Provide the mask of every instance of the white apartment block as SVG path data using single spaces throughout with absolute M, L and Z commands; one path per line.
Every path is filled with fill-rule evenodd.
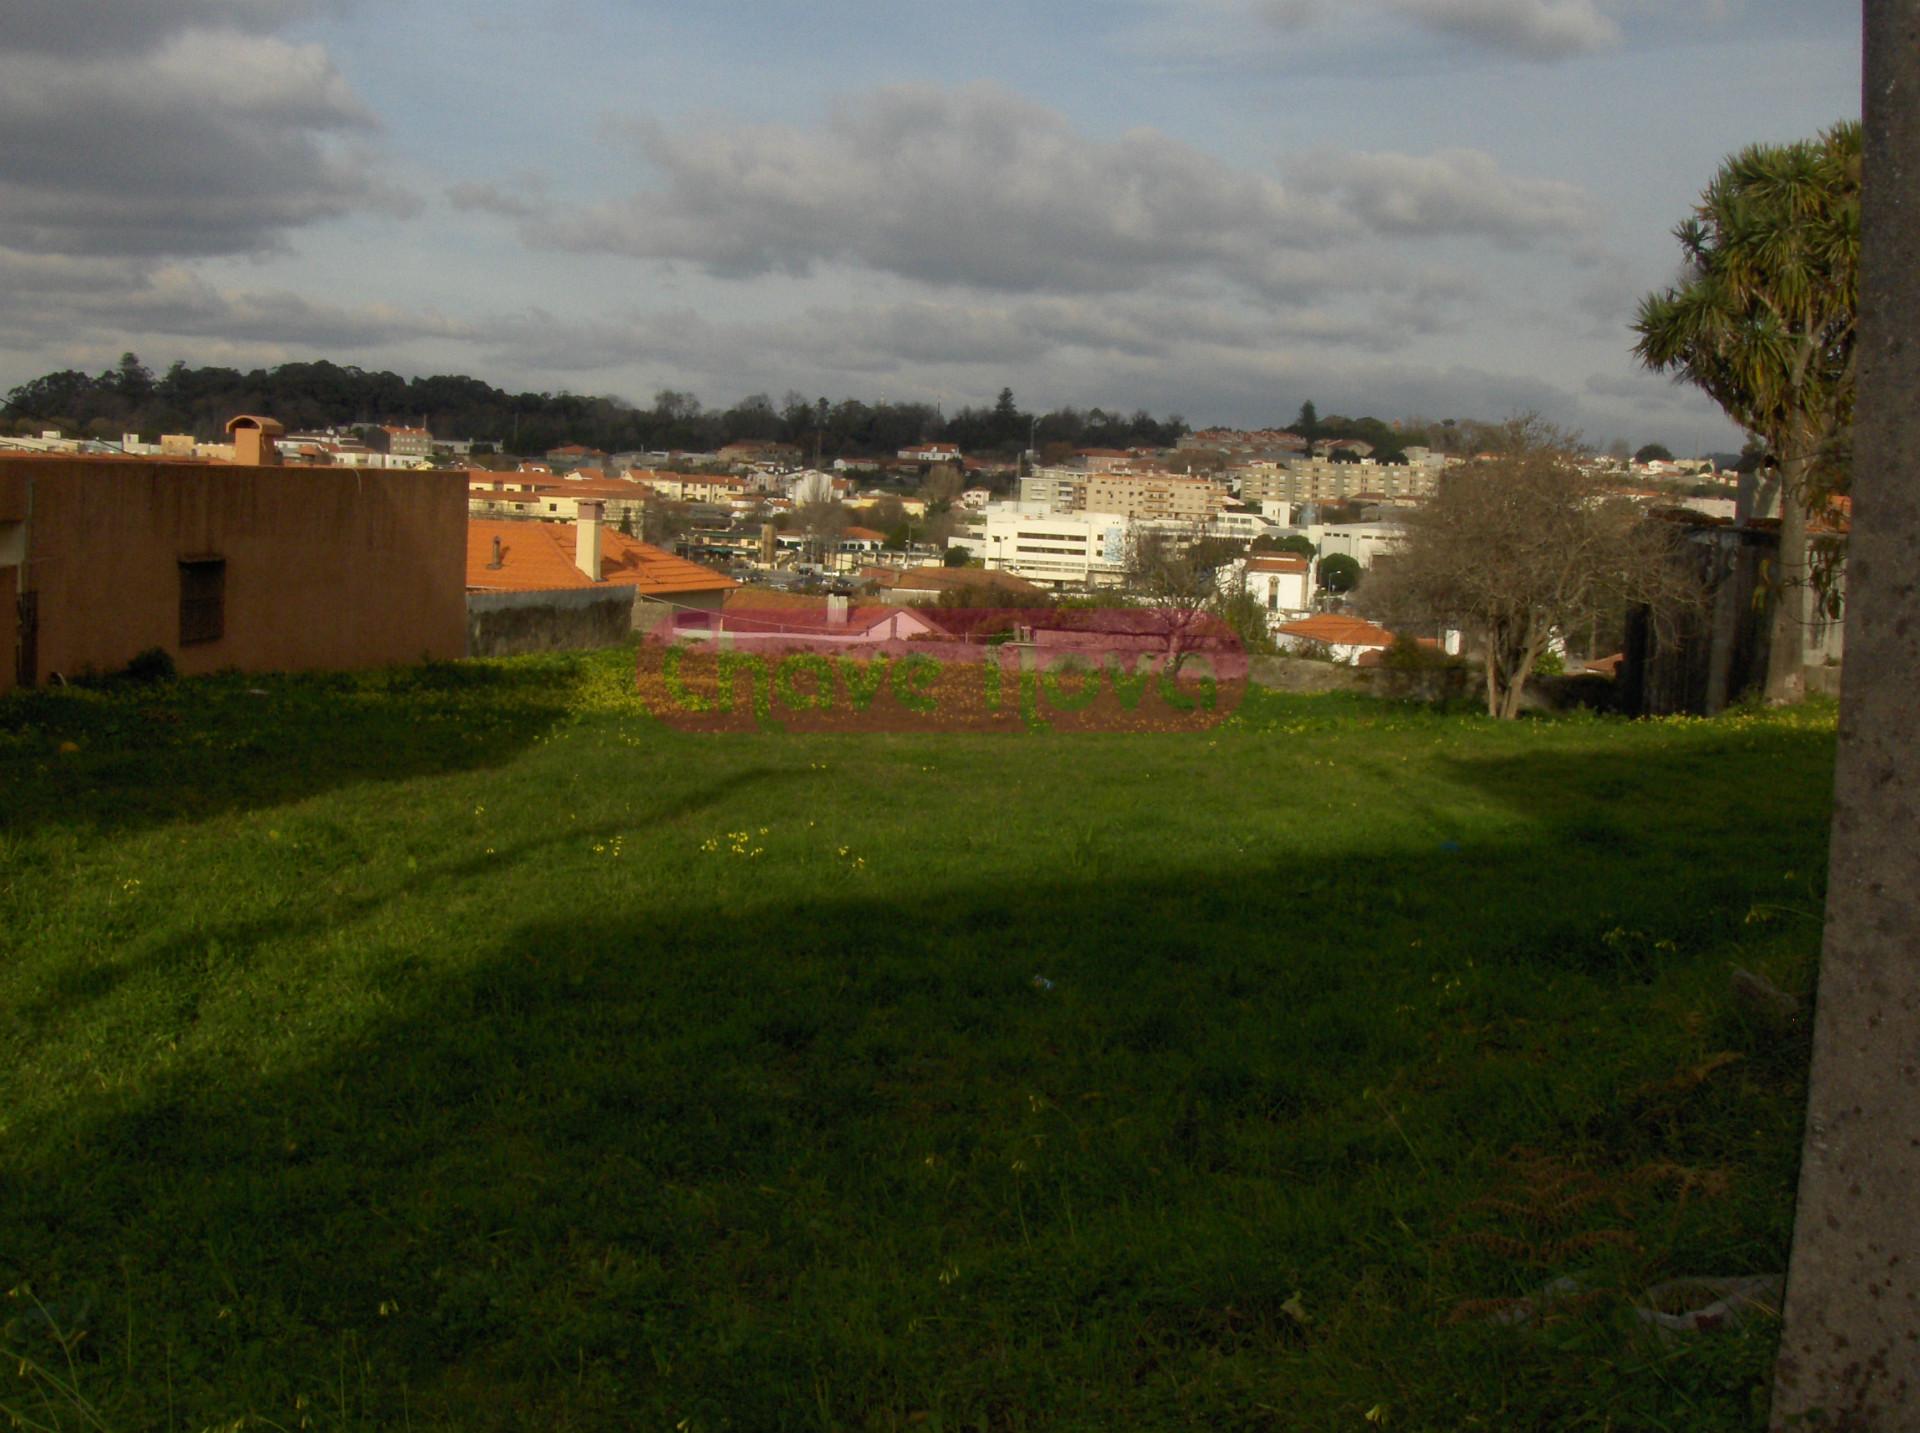
M 1205 525 L 1204 532 L 1206 536 L 1248 542 L 1264 536 L 1283 537 L 1291 530 L 1286 520 L 1269 515 L 1241 512 L 1221 512 Z
M 1098 512 L 1056 513 L 1022 510 L 1025 505 L 994 504 L 982 511 L 981 521 L 965 545 L 982 557 L 988 569 L 1006 571 L 1039 584 L 1059 588 L 1120 585 L 1125 578 L 1128 520 L 1122 515 Z
M 1390 551 L 1404 539 L 1406 529 L 1403 523 L 1389 520 L 1375 522 L 1336 524 L 1311 524 L 1303 530 L 1315 546 L 1321 559 L 1337 553 L 1352 556 L 1363 569 L 1370 568 L 1378 555 Z

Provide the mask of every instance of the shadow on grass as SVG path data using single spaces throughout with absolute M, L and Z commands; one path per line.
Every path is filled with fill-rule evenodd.
M 0 703 L 0 835 L 24 834 L 55 824 L 106 833 L 293 802 L 355 781 L 389 781 L 502 764 L 569 712 L 589 658 L 556 657 L 508 663 L 438 663 L 366 673 L 225 675 L 145 685 L 126 682 L 15 692 Z
M 1456 761 L 1456 780 L 1518 801 L 1535 821 L 1524 840 L 1364 853 L 1307 873 L 1264 859 L 941 890 L 876 890 L 854 873 L 728 908 L 686 901 L 525 921 L 455 972 L 397 963 L 365 1023 L 314 1061 L 264 1077 L 241 1051 L 155 1076 L 143 1088 L 78 1089 L 59 1129 L 16 1133 L 0 1178 L 0 1277 L 32 1281 L 48 1316 L 17 1304 L 0 1344 L 60 1366 L 46 1322 L 72 1335 L 79 1382 L 116 1426 L 196 1426 L 252 1413 L 294 1427 L 304 1406 L 340 1426 L 500 1427 L 1127 1426 L 1256 1418 L 1262 1404 L 1329 1427 L 1391 1384 L 1447 1413 L 1539 1427 L 1608 1406 L 1626 1427 L 1683 1415 L 1691 1427 L 1739 1426 L 1748 1392 L 1706 1348 L 1699 1389 L 1678 1356 L 1642 1387 L 1611 1384 L 1641 1366 L 1619 1346 L 1542 1345 L 1439 1326 L 1450 1300 L 1530 1286 L 1549 1272 L 1524 1261 L 1503 1272 L 1450 1253 L 1454 1223 L 1512 1148 L 1743 1170 L 1759 1191 L 1683 1209 L 1642 1234 L 1648 1261 L 1740 1258 L 1759 1272 L 1783 1260 L 1791 1164 L 1769 1156 L 1798 1112 L 1801 1048 L 1762 1065 L 1764 1038 L 1719 1004 L 1730 907 L 1702 915 L 1698 866 L 1733 888 L 1782 849 L 1824 847 L 1822 809 L 1804 798 L 1763 827 L 1741 801 L 1689 814 L 1670 800 L 1707 743 L 1674 762 Z M 1698 1060 L 1703 1039 L 1753 1056 L 1743 1085 L 1701 1084 L 1652 1125 L 1634 1093 Z M 1611 927 L 1682 934 L 1650 964 L 1603 937 Z M 1748 776 L 1808 761 L 1805 744 L 1782 740 L 1741 757 Z M 1618 819 L 1624 839 L 1593 840 L 1602 819 Z
M 326 894 L 323 914 L 305 918 L 281 909 L 254 918 L 218 922 L 144 948 L 134 957 L 85 958 L 54 972 L 44 997 L 19 1003 L 12 1012 L 36 1034 L 85 1017 L 86 1005 L 110 996 L 128 981 L 148 975 L 206 974 L 207 950 L 222 951 L 223 971 L 245 970 L 258 947 L 269 940 L 302 939 L 358 923 L 398 899 L 432 900 L 468 882 L 485 880 L 505 865 L 546 858 L 565 846 L 619 838 L 636 823 L 628 814 L 618 822 L 567 829 L 543 839 L 513 842 L 490 854 L 423 863 L 411 869 L 372 876 L 351 893 Z M 797 779 L 794 772 L 758 765 L 732 773 L 723 782 L 707 784 L 661 803 L 639 820 L 640 826 L 668 826 L 756 787 Z

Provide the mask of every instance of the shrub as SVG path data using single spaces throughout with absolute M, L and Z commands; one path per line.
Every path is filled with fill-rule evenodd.
M 152 684 L 174 680 L 177 674 L 174 658 L 164 649 L 159 647 L 151 647 L 136 654 L 126 665 L 123 674 L 126 678 L 137 683 Z
M 1412 635 L 1403 633 L 1396 636 L 1393 642 L 1383 655 L 1382 664 L 1386 669 L 1402 671 L 1421 671 L 1441 669 L 1458 664 L 1458 660 L 1435 647 L 1422 646 Z

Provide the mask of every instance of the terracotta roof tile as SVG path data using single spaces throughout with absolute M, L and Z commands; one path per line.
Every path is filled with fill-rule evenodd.
M 467 589 L 489 591 L 540 591 L 594 586 L 575 564 L 577 533 L 575 524 L 479 519 L 468 523 Z M 601 529 L 601 566 L 603 583 L 627 585 L 646 595 L 732 590 L 740 585 L 723 574 L 627 537 L 604 523 Z M 502 567 L 493 569 L 494 539 L 499 539 Z
M 1283 634 L 1332 645 L 1389 647 L 1394 640 L 1392 632 L 1357 617 L 1331 613 L 1322 613 L 1282 625 L 1277 631 Z

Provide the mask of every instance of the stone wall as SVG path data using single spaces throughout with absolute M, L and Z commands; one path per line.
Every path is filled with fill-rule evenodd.
M 554 651 L 587 650 L 622 645 L 634 632 L 647 633 L 678 610 L 719 611 L 724 594 L 717 592 L 675 595 L 669 602 L 638 596 L 630 585 L 612 584 L 599 587 L 530 592 L 476 592 L 467 594 L 468 656 L 495 657 Z
M 480 592 L 467 594 L 467 654 L 471 657 L 498 657 L 543 652 L 602 648 L 622 644 L 633 630 L 634 592 L 630 585 L 529 592 Z

